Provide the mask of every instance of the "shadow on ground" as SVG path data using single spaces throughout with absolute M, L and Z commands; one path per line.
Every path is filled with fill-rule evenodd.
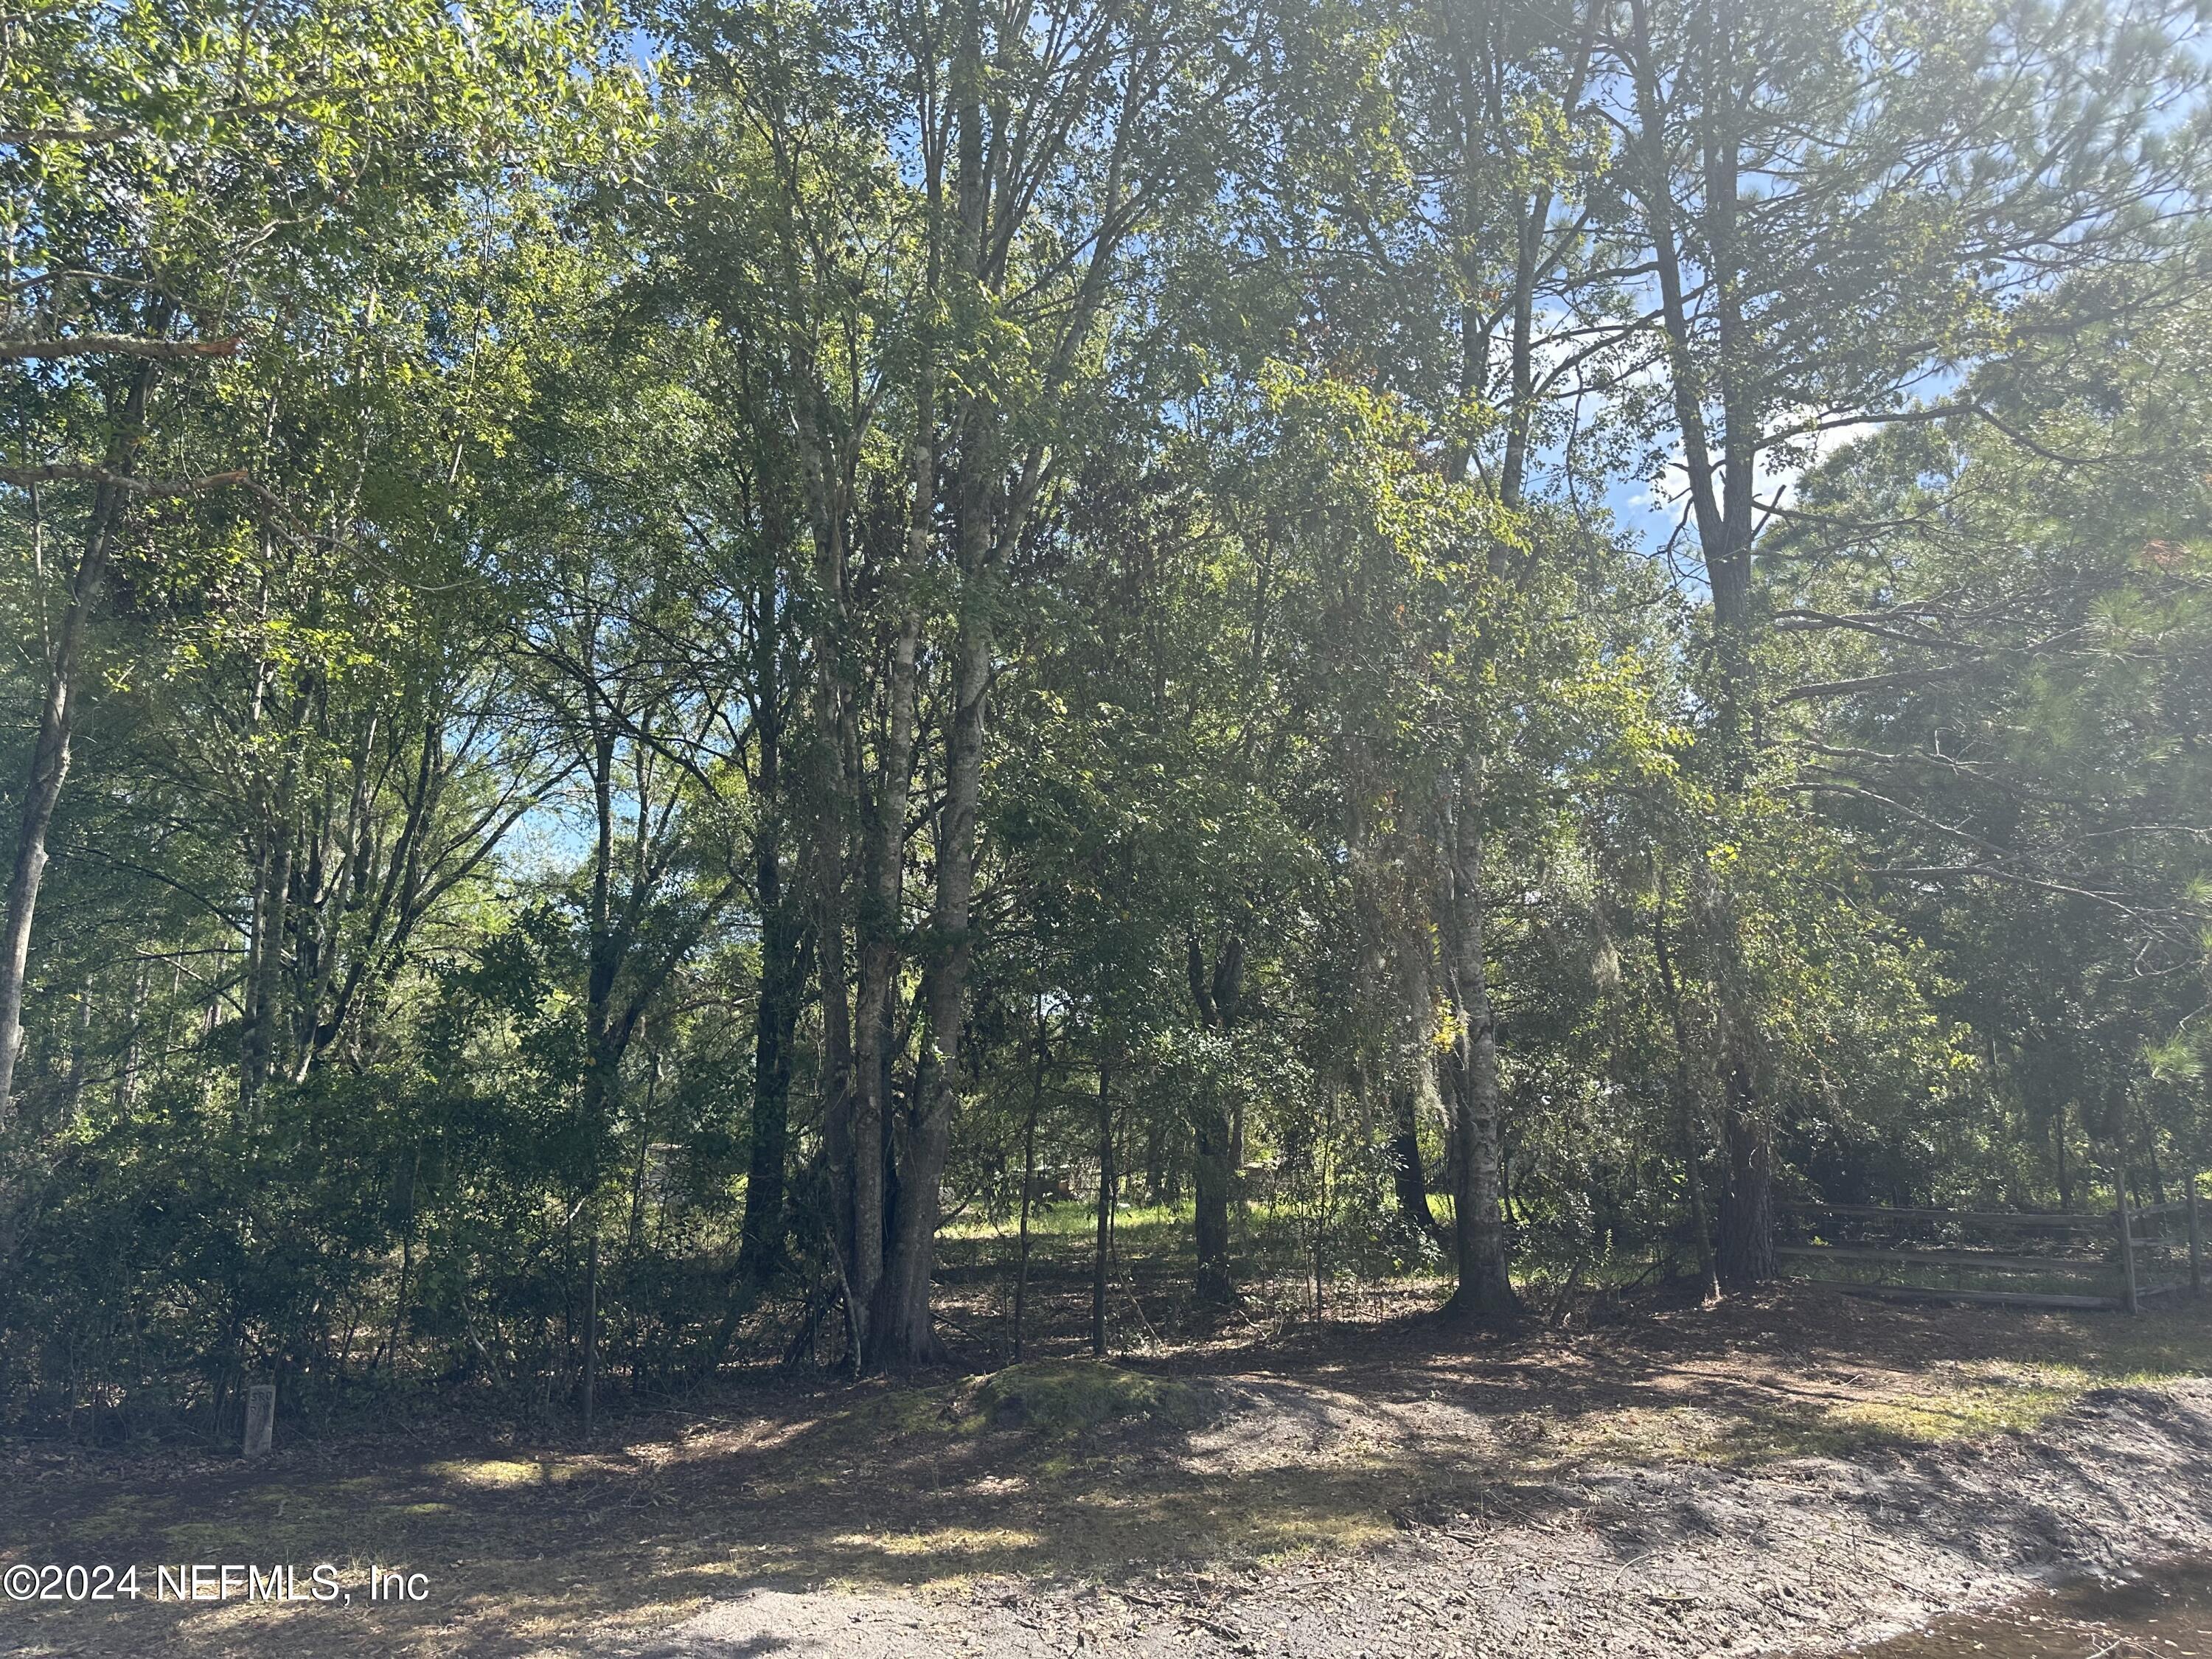
M 2097 1389 L 2212 1369 L 2212 1325 L 2192 1310 L 2146 1318 L 1887 1306 L 1788 1291 L 1713 1308 L 1651 1307 L 1586 1334 L 1459 1334 L 1423 1320 L 1303 1329 L 1275 1340 L 1224 1340 L 1197 1354 L 1139 1363 L 1108 1391 L 1140 1403 L 1062 1420 L 1004 1409 L 968 1377 L 825 1388 L 775 1378 L 675 1414 L 636 1414 L 611 1425 L 619 1443 L 589 1454 L 452 1435 L 413 1444 L 297 1445 L 257 1466 L 19 1448 L 0 1505 L 0 1561 L 156 1563 L 337 1564 L 356 1596 L 350 1607 L 122 1605 L 0 1609 L 6 1642 L 29 1653 L 551 1653 L 580 1631 L 647 1632 L 707 1602 L 753 1589 L 947 1591 L 982 1578 L 1133 1583 L 1138 1576 L 1355 1551 L 1411 1527 L 1475 1528 L 1571 1511 L 1604 1530 L 1601 1492 L 1620 1472 L 1688 1463 L 1745 1468 L 1813 1453 L 1880 1461 L 1918 1445 L 2029 1428 Z M 371 1564 L 423 1571 L 431 1591 L 422 1602 L 368 1605 L 362 1585 Z M 1670 1524 L 1626 1511 L 1615 1546 L 1626 1561 Z M 1171 1381 L 1204 1409 L 1163 1409 L 1158 1385 Z M 1702 1525 L 1692 1504 L 1671 1524 Z

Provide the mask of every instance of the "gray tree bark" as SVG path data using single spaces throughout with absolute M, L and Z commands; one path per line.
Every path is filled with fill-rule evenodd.
M 1455 794 L 1446 802 L 1443 817 L 1441 919 L 1446 985 L 1455 1025 L 1451 1074 L 1454 1133 L 1455 1228 L 1459 1283 L 1444 1311 L 1455 1318 L 1508 1319 L 1519 1312 L 1519 1300 L 1510 1277 L 1504 1224 L 1500 1166 L 1500 1101 L 1494 1012 L 1487 987 L 1486 903 L 1481 887 L 1483 803 L 1480 780 L 1471 770 Z

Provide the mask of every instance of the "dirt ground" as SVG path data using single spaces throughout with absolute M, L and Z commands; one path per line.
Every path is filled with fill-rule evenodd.
M 1632 1655 L 1832 1651 L 2063 1577 L 2212 1549 L 2212 1316 L 2185 1308 L 2142 1318 L 1884 1304 L 1794 1289 L 1704 1309 L 1648 1302 L 1586 1331 L 1457 1337 L 1413 1316 L 1264 1334 L 1114 1368 L 1054 1358 L 998 1376 L 854 1387 L 769 1376 L 669 1413 L 625 1412 L 589 1454 L 449 1422 L 405 1439 L 294 1441 L 257 1465 L 164 1450 L 99 1454 L 35 1443 L 0 1448 L 0 1564 L 138 1564 L 137 1601 L 0 1603 L 0 1651 L 36 1655 L 846 1656 L 958 1654 Z M 349 1601 L 157 1601 L 156 1565 L 292 1565 L 299 1595 L 325 1562 Z M 371 1601 L 371 1567 L 418 1572 L 422 1600 Z

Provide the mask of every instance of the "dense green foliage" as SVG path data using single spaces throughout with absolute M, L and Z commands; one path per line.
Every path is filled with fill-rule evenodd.
M 1114 1203 L 1184 1206 L 1197 1309 L 1248 1296 L 1255 1262 L 1319 1310 L 1347 1282 L 1441 1269 L 1455 1317 L 1510 1318 L 1529 1262 L 1611 1258 L 1739 1285 L 1771 1275 L 1775 1206 L 1790 1199 L 2082 1208 L 2163 1193 L 2206 1161 L 2212 962 L 2212 273 L 2201 218 L 2212 136 L 2194 10 L 2002 0 L 1445 0 L 689 2 L 602 15 L 513 3 L 113 7 L 37 0 L 0 13 L 0 754 L 10 872 L 0 952 L 0 1423 L 228 1422 L 254 1376 L 326 1401 L 435 1382 L 565 1414 L 587 1375 L 664 1388 L 757 1355 L 898 1369 L 942 1358 L 929 1285 L 947 1218 L 1026 1228 L 1057 1181 L 1099 1204 L 1096 1342 L 1106 1346 Z

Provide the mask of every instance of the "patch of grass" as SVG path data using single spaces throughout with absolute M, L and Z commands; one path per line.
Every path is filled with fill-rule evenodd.
M 1875 1400 L 1829 1413 L 1838 1425 L 1864 1431 L 1869 1437 L 1884 1441 L 1933 1443 L 2033 1431 L 2074 1401 L 2078 1392 L 2047 1385 L 2008 1386 L 1969 1383 L 1929 1396 L 1910 1395 Z
M 1717 1425 L 1687 1449 L 1698 1462 L 1721 1464 L 1760 1463 L 1802 1456 L 1848 1457 L 1872 1448 L 1934 1444 L 2034 1430 L 2074 1401 L 2079 1391 L 2051 1387 L 2004 1387 L 1963 1382 L 1925 1391 L 1888 1391 L 1857 1401 L 1818 1406 L 1784 1403 L 1748 1407 Z
M 1096 1232 L 1096 1201 L 1081 1198 L 1033 1206 L 1029 1218 L 1032 1250 L 1048 1250 L 1076 1241 L 1087 1249 Z M 1176 1206 L 1125 1204 L 1116 1208 L 1115 1227 L 1118 1240 L 1127 1249 L 1149 1237 L 1188 1227 L 1193 1212 L 1190 1204 Z M 1018 1220 L 1012 1215 L 998 1220 L 979 1216 L 951 1223 L 940 1230 L 939 1242 L 1011 1241 L 1018 1237 Z
M 984 1528 L 947 1527 L 925 1532 L 898 1534 L 857 1533 L 836 1537 L 828 1541 L 843 1549 L 872 1552 L 895 1559 L 934 1561 L 943 1559 L 966 1561 L 1015 1552 L 1030 1552 L 1042 1548 L 1045 1541 L 1038 1533 L 1006 1528 Z
M 975 1392 L 967 1422 L 986 1427 L 1033 1427 L 1052 1435 L 1094 1430 L 1112 1422 L 1141 1418 L 1182 1428 L 1200 1427 L 1214 1412 L 1213 1395 L 1192 1385 L 1097 1361 L 1051 1361 L 1017 1364 L 994 1375 Z
M 577 1474 L 577 1466 L 558 1464 L 549 1459 L 492 1458 L 447 1460 L 425 1465 L 424 1474 L 474 1490 L 486 1491 L 552 1486 Z

